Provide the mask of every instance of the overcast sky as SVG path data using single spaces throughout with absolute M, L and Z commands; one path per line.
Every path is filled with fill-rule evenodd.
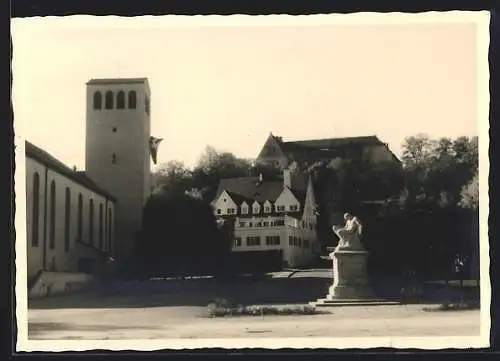
M 288 26 L 267 24 L 263 26 L 160 26 L 158 21 L 140 23 L 132 19 L 84 17 L 78 21 L 74 18 L 37 18 L 12 20 L 15 122 L 22 125 L 22 135 L 69 165 L 84 168 L 85 126 L 85 84 L 90 78 L 149 77 L 152 95 L 152 136 L 164 138 L 159 150 L 159 161 L 179 160 L 192 167 L 207 144 L 246 158 L 255 158 L 270 132 L 287 140 L 370 135 L 376 135 L 399 156 L 404 137 L 425 132 L 434 137 L 446 136 L 477 135 L 477 93 L 476 27 L 474 23 L 395 24 L 355 25 L 344 24 Z

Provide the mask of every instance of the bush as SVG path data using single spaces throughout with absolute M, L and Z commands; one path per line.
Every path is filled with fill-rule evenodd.
M 479 310 L 480 308 L 480 302 L 478 301 L 462 301 L 464 302 L 454 303 L 444 303 L 434 308 L 424 308 L 423 310 L 427 312 L 448 311 L 454 311 L 475 310 Z
M 213 318 L 215 317 L 238 316 L 258 316 L 275 315 L 273 316 L 282 315 L 313 315 L 322 313 L 314 306 L 309 305 L 289 306 L 254 306 L 230 305 L 228 301 L 224 299 L 217 299 L 207 305 L 208 315 Z

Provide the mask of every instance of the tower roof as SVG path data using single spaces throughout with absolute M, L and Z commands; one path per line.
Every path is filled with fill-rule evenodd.
M 148 83 L 148 78 L 144 77 L 140 78 L 110 78 L 90 79 L 87 83 L 87 85 L 99 85 L 120 84 L 137 84 Z

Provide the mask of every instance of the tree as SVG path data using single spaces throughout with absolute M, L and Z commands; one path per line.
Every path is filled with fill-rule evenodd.
M 183 272 L 191 273 L 207 271 L 213 271 L 215 266 L 219 265 L 230 250 L 230 245 L 219 229 L 217 223 L 210 206 L 201 200 L 186 194 L 182 194 L 160 191 L 150 197 L 146 204 L 143 217 L 143 232 L 138 249 L 140 257 L 140 262 L 149 274 L 159 274 Z
M 206 202 L 210 202 L 214 197 L 219 184 L 220 180 L 226 178 L 231 178 L 248 176 L 252 165 L 249 160 L 238 158 L 231 153 L 227 152 L 217 152 L 214 147 L 208 146 L 200 158 L 192 173 L 194 187 L 202 190 L 203 198 Z
M 479 208 L 479 182 L 478 173 L 477 173 L 470 182 L 462 188 L 461 195 L 461 199 L 459 203 L 460 207 L 471 209 L 475 211 Z
M 162 191 L 164 192 L 181 194 L 192 184 L 192 174 L 190 170 L 186 168 L 182 162 L 176 161 L 171 161 L 159 167 L 159 170 L 152 174 L 153 182 L 154 192 Z

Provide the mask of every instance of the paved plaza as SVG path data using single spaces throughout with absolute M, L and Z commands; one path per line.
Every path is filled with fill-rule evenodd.
M 194 338 L 283 337 L 315 336 L 320 337 L 455 336 L 478 336 L 480 331 L 480 310 L 426 312 L 423 308 L 438 308 L 437 304 L 330 307 L 326 314 L 281 316 L 240 316 L 217 318 L 209 318 L 207 306 L 214 293 L 221 294 L 221 289 L 216 290 L 205 281 L 198 283 L 191 281 L 177 288 L 169 281 L 145 282 L 123 284 L 121 292 L 112 289 L 108 292 L 75 294 L 32 300 L 28 312 L 29 323 L 27 336 L 32 340 L 112 340 L 135 339 Z M 271 294 L 271 288 L 260 286 L 258 282 L 254 285 L 245 285 L 253 296 L 259 289 Z M 248 296 L 235 288 L 233 292 L 241 297 Z M 283 293 L 287 289 L 283 286 L 279 291 Z M 301 301 L 292 304 L 307 304 Z
M 307 336 L 330 337 L 439 336 L 479 336 L 479 311 L 441 312 L 423 312 L 423 305 L 402 306 L 341 307 L 332 309 L 330 314 L 306 316 L 259 316 L 216 318 L 206 318 L 206 309 L 199 307 L 160 307 L 129 309 L 120 308 L 88 309 L 29 310 L 29 339 L 50 340 L 94 339 L 109 340 L 132 339 L 195 338 L 283 337 L 302 337 Z

